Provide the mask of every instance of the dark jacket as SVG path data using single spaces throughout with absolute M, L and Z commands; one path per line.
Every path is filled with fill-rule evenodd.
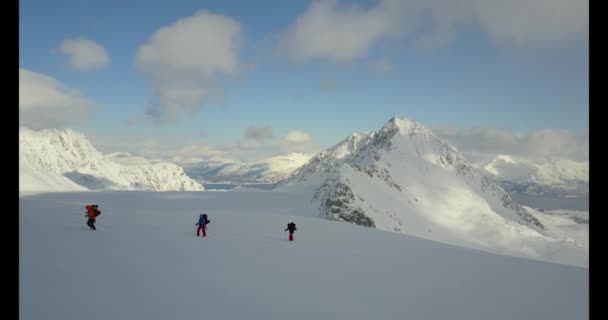
M 296 230 L 297 230 L 296 225 L 292 222 L 287 225 L 287 229 L 285 229 L 285 231 L 289 230 L 291 234 L 292 233 Z
M 203 225 L 203 226 L 209 223 L 209 219 L 207 218 L 207 214 L 202 214 L 199 216 L 199 220 L 197 224 L 195 225 Z

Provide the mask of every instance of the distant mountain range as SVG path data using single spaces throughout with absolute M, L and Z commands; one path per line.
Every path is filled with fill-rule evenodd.
M 498 182 L 503 188 L 511 193 L 519 193 L 533 195 L 537 195 L 548 194 L 562 196 L 588 196 L 589 190 L 589 165 L 588 161 L 557 160 L 547 159 L 541 162 L 534 162 L 527 160 L 518 159 L 507 155 L 500 155 L 487 164 L 482 164 L 484 171 L 496 178 Z
M 313 155 L 298 153 L 293 153 L 285 155 L 280 155 L 253 162 L 227 161 L 209 160 L 192 163 L 180 163 L 188 175 L 201 183 L 233 183 L 237 184 L 260 183 L 273 184 L 285 178 L 292 172 L 310 159 Z
M 139 190 L 162 191 L 204 191 L 203 186 L 186 175 L 184 171 L 180 166 L 167 162 L 151 163 L 140 157 L 133 157 L 126 153 L 120 153 L 105 155 L 96 150 L 87 138 L 82 134 L 70 129 L 59 130 L 51 129 L 36 131 L 25 128 L 20 128 L 19 137 L 19 161 L 20 191 L 74 191 L 97 190 Z

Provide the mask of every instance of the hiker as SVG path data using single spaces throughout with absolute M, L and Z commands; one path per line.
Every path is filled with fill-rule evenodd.
M 85 217 L 88 217 L 87 224 L 91 229 L 96 230 L 95 224 L 96 220 L 96 217 L 100 215 L 101 211 L 98 209 L 98 205 L 86 205 L 85 207 L 86 211 L 87 209 Z
M 284 230 L 287 231 L 289 230 L 289 241 L 293 241 L 293 234 L 295 230 L 297 230 L 295 223 L 291 222 L 287 225 L 287 229 Z
M 207 216 L 207 214 L 202 214 L 199 216 L 199 220 L 198 223 L 195 224 L 198 225 L 196 236 L 198 237 L 201 230 L 202 230 L 203 236 L 204 237 L 206 237 L 206 225 L 210 223 L 210 221 Z

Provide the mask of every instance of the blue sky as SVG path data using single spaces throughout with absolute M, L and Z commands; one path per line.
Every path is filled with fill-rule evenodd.
M 588 129 L 588 4 L 583 1 L 556 0 L 552 11 L 542 7 L 542 1 L 514 1 L 497 16 L 493 7 L 470 0 L 394 1 L 248 1 L 236 2 L 214 1 L 40 1 L 20 0 L 20 69 L 53 79 L 68 91 L 96 106 L 81 107 L 80 101 L 67 103 L 75 112 L 60 106 L 46 106 L 44 96 L 26 106 L 20 103 L 21 116 L 23 125 L 43 127 L 70 127 L 85 133 L 107 150 L 137 146 L 140 138 L 204 145 L 237 152 L 239 143 L 251 138 L 244 135 L 246 128 L 271 128 L 273 138 L 264 138 L 248 150 L 259 148 L 258 153 L 243 153 L 241 157 L 255 157 L 289 151 L 278 147 L 291 130 L 306 133 L 309 140 L 292 142 L 309 144 L 290 151 L 313 151 L 333 144 L 353 132 L 376 130 L 393 115 L 404 116 L 430 126 L 450 126 L 460 128 L 487 127 L 527 134 L 546 128 L 583 132 Z M 201 60 L 189 60 L 191 70 L 174 67 L 182 59 L 179 45 L 187 45 L 197 41 L 208 41 L 197 55 Z M 71 51 L 61 45 L 68 39 L 86 39 L 103 48 L 108 61 L 95 60 L 94 50 L 82 45 Z M 170 37 L 185 37 L 182 42 L 153 37 L 160 28 L 174 26 L 177 21 L 195 21 L 191 27 L 174 28 Z M 153 63 L 138 62 L 138 51 L 148 44 L 153 53 Z M 177 87 L 191 90 L 167 99 L 154 94 Z M 183 105 L 200 88 L 222 98 L 204 97 Z M 74 66 L 74 59 L 78 54 L 91 56 L 86 65 Z M 161 111 L 154 117 L 143 116 L 151 102 Z M 75 114 L 60 121 L 51 115 L 45 118 L 45 112 Z M 421 45 L 423 39 L 440 40 L 429 48 Z M 41 84 L 23 94 L 36 95 Z M 462 11 L 449 8 L 458 2 Z M 170 119 L 173 113 L 181 115 L 178 120 Z M 229 33 L 230 26 L 236 26 L 238 30 Z M 170 42 L 175 48 L 164 48 Z M 513 17 L 500 18 L 513 12 Z

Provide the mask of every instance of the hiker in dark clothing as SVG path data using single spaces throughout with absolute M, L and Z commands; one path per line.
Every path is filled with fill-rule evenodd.
M 96 217 L 100 215 L 102 211 L 98 210 L 98 205 L 86 205 L 85 207 L 87 211 L 85 217 L 88 217 L 87 224 L 91 229 L 96 230 L 95 224 L 96 220 Z
M 293 241 L 293 234 L 295 230 L 297 230 L 295 223 L 291 222 L 287 225 L 287 229 L 284 230 L 287 231 L 289 230 L 289 241 Z
M 198 223 L 195 224 L 198 225 L 196 236 L 197 235 L 198 238 L 201 229 L 203 233 L 203 237 L 206 237 L 206 224 L 209 224 L 210 220 L 208 219 L 207 214 L 202 214 L 199 216 L 199 220 Z

